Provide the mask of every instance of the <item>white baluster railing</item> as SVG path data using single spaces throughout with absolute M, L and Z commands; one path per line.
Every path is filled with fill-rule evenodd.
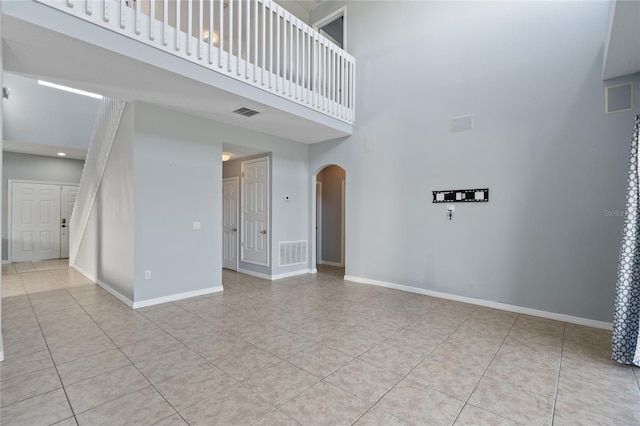
M 350 124 L 354 122 L 355 61 L 353 57 L 271 0 L 33 0 L 47 5 L 195 63 L 303 105 Z
M 77 199 L 70 220 L 69 264 L 74 265 L 84 233 L 89 220 L 91 211 L 102 179 L 116 134 L 126 103 L 122 101 L 104 97 L 101 101 L 80 182 Z

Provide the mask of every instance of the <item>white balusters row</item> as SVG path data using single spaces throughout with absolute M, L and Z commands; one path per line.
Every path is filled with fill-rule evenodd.
M 273 93 L 351 124 L 354 120 L 355 61 L 353 57 L 271 0 L 67 0 L 63 2 L 52 0 L 35 0 L 140 41 Z
M 70 220 L 69 260 L 71 265 L 74 264 L 84 232 L 89 220 L 92 207 L 94 203 L 107 162 L 126 103 L 121 101 L 104 97 L 101 101 L 82 174 L 77 199 Z

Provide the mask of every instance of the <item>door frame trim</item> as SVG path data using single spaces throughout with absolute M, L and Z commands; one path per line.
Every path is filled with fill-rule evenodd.
M 346 51 L 347 49 L 347 33 L 346 29 L 347 25 L 347 7 L 348 6 L 344 5 L 320 19 L 310 26 L 319 32 L 321 27 L 325 26 L 338 19 L 342 16 L 343 18 L 343 38 L 342 49 Z M 327 36 L 323 34 L 323 37 L 332 38 Z M 336 40 L 330 40 L 334 42 Z
M 322 197 L 322 181 L 316 181 L 316 193 L 315 197 L 316 203 L 316 234 L 316 250 L 317 252 L 315 257 L 316 261 L 316 265 L 323 263 L 322 256 Z
M 240 187 L 240 176 L 233 176 L 235 177 L 223 178 L 223 186 L 225 181 L 234 181 L 236 188 L 236 223 L 237 225 L 236 240 L 235 269 L 236 273 L 239 269 L 239 252 L 240 254 L 239 245 L 241 228 L 240 223 L 240 206 L 241 202 Z
M 12 231 L 12 209 L 13 187 L 13 183 L 41 184 L 46 185 L 69 186 L 75 186 L 79 188 L 79 183 L 75 183 L 51 181 L 43 181 L 19 179 L 8 179 L 7 198 L 7 262 L 12 264 L 12 237 L 11 239 Z
M 345 173 L 345 178 L 341 182 L 341 263 L 340 267 L 345 267 L 345 237 L 346 239 L 345 231 L 346 223 L 345 225 L 346 209 L 346 170 Z

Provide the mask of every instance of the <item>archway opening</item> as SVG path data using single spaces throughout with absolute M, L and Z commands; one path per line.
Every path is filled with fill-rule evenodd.
M 345 241 L 346 231 L 345 227 L 346 219 L 345 215 L 346 193 L 346 172 L 342 167 L 335 165 L 328 165 L 320 170 L 316 175 L 316 268 L 328 272 L 332 272 L 344 276 L 345 260 Z

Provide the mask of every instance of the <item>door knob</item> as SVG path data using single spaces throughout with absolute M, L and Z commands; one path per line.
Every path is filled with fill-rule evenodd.
M 261 233 L 262 234 L 267 234 L 267 231 L 266 230 L 262 230 Z
M 66 228 L 66 225 L 64 224 L 63 223 L 62 228 Z
M 237 230 L 237 228 L 232 228 L 231 230 L 232 232 L 236 232 Z

